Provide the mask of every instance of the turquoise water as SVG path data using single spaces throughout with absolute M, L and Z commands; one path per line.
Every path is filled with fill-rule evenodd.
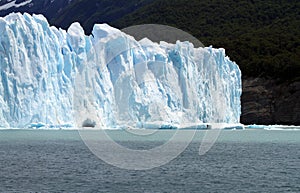
M 98 158 L 87 148 L 81 139 L 78 131 L 42 131 L 6 130 L 0 132 L 0 192 L 125 192 L 300 192 L 300 131 L 274 131 L 258 130 L 222 131 L 217 141 L 209 152 L 203 156 L 198 155 L 200 143 L 206 131 L 197 131 L 194 140 L 183 153 L 169 163 L 160 167 L 144 171 L 126 170 L 109 165 Z M 164 131 L 148 136 L 137 136 L 121 131 L 107 131 L 110 136 L 121 145 L 135 149 L 149 149 L 165 143 L 173 135 L 175 131 Z M 184 136 L 178 142 L 184 141 Z M 98 135 L 97 140 L 102 138 Z

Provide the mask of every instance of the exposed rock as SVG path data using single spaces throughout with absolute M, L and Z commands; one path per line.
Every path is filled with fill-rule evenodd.
M 279 82 L 275 80 L 262 78 L 247 78 L 243 80 L 242 110 L 241 122 L 245 124 L 279 124 L 300 125 L 300 81 L 292 82 Z
M 86 119 L 82 124 L 82 127 L 87 127 L 94 128 L 96 126 L 96 122 L 90 119 Z

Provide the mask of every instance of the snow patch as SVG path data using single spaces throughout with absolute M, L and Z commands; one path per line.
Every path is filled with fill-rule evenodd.
M 18 4 L 16 4 L 16 0 L 12 0 L 14 1 L 9 1 L 7 4 L 0 6 L 0 11 L 9 9 L 13 7 L 17 7 L 16 8 L 24 6 L 32 2 L 32 0 L 28 0 Z

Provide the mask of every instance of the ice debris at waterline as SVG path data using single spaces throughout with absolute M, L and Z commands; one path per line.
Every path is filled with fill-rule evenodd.
M 253 124 L 255 125 L 249 125 L 245 126 L 245 129 L 257 129 L 272 130 L 300 130 L 300 126 L 290 125 L 257 125 Z
M 67 31 L 50 26 L 43 15 L 34 15 L 13 13 L 0 19 L 0 62 L 1 66 L 0 103 L 0 127 L 16 127 L 21 128 L 33 126 L 52 125 L 85 126 L 86 120 L 94 126 L 105 128 L 131 127 L 136 128 L 144 128 L 148 125 L 167 128 L 184 128 L 203 123 L 239 123 L 241 108 L 240 100 L 241 92 L 241 73 L 237 65 L 225 56 L 225 49 L 203 48 L 194 48 L 191 43 L 178 41 L 175 45 L 164 42 L 158 44 L 146 39 L 138 41 L 120 31 L 105 24 L 96 24 L 93 29 L 92 35 L 86 36 L 79 23 L 73 23 Z

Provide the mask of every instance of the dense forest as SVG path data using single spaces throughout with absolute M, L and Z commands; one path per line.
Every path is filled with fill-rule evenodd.
M 278 78 L 282 80 L 299 80 L 300 76 L 300 1 L 296 0 L 242 0 L 238 1 L 232 0 L 171 0 L 157 0 L 150 4 L 141 8 L 130 14 L 112 23 L 112 25 L 121 28 L 136 24 L 152 23 L 169 25 L 187 31 L 199 39 L 205 46 L 223 47 L 232 60 L 236 61 L 239 65 L 244 76 Z

